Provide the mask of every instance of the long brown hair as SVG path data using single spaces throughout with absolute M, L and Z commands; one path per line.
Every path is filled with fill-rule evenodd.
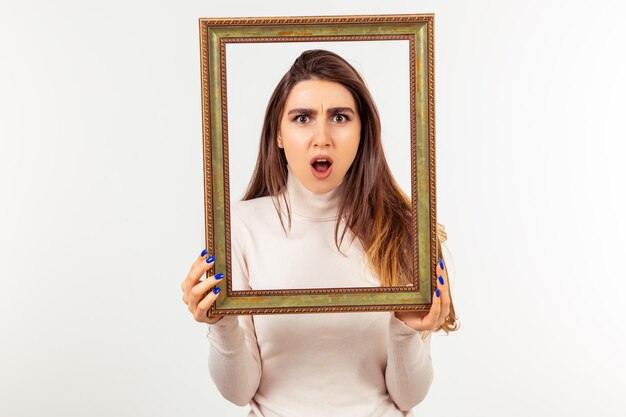
M 372 270 L 378 274 L 382 286 L 394 286 L 411 285 L 413 276 L 411 239 L 411 202 L 395 181 L 388 166 L 382 147 L 380 117 L 376 106 L 362 77 L 349 63 L 335 53 L 324 50 L 307 50 L 300 55 L 275 88 L 267 106 L 261 135 L 259 152 L 254 173 L 243 199 L 248 200 L 265 196 L 283 196 L 291 227 L 291 212 L 286 198 L 282 191 L 287 182 L 287 160 L 283 149 L 278 147 L 276 139 L 286 99 L 292 88 L 300 81 L 315 79 L 337 82 L 347 88 L 355 99 L 361 122 L 360 142 L 355 159 L 342 180 L 343 192 L 340 198 L 338 216 L 335 226 L 335 241 L 338 251 L 348 228 L 359 240 L 366 252 Z M 450 303 L 450 313 L 441 328 L 447 332 L 457 330 L 454 306 Z M 441 241 L 446 240 L 442 225 L 438 230 L 437 246 L 441 258 Z M 274 202 L 282 225 L 286 232 L 278 202 Z M 343 218 L 345 226 L 339 240 L 339 227 Z M 444 235 L 440 240 L 440 228 Z

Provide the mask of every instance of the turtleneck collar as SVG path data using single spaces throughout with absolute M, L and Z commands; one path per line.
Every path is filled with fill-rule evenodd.
M 288 170 L 287 187 L 287 194 L 292 213 L 311 220 L 321 221 L 326 220 L 332 220 L 337 219 L 339 203 L 343 187 L 341 182 L 335 189 L 325 193 L 315 193 L 307 189 L 300 181 L 289 165 L 287 165 Z

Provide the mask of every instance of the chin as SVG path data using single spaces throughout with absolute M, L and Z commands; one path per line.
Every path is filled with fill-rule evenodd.
M 326 193 L 331 191 L 335 189 L 342 181 L 343 177 L 337 180 L 337 172 L 332 172 L 329 177 L 323 180 L 319 180 L 312 175 L 310 171 L 307 171 L 304 177 L 307 179 L 306 183 L 301 181 L 309 191 L 319 194 Z
M 325 193 L 329 192 L 333 190 L 339 185 L 340 181 L 333 180 L 332 181 L 328 181 L 328 182 L 323 184 L 319 184 L 320 193 Z

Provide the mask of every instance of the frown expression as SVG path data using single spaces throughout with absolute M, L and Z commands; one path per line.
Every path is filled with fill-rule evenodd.
M 281 118 L 278 136 L 278 146 L 284 150 L 288 164 L 299 180 L 307 189 L 315 193 L 323 193 L 331 191 L 340 184 L 355 158 L 359 146 L 361 123 L 355 100 L 349 90 L 341 84 L 331 81 L 313 79 L 298 82 L 291 90 L 287 97 Z M 315 160 L 325 157 L 329 162 L 315 162 Z

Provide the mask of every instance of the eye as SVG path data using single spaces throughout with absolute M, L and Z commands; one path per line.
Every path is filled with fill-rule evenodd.
M 340 122 L 338 123 L 343 123 L 349 121 L 350 119 L 344 114 L 337 114 L 333 116 L 333 121 Z
M 293 121 L 299 122 L 300 123 L 304 123 L 308 122 L 309 118 L 309 116 L 305 115 L 298 115 L 294 117 Z

